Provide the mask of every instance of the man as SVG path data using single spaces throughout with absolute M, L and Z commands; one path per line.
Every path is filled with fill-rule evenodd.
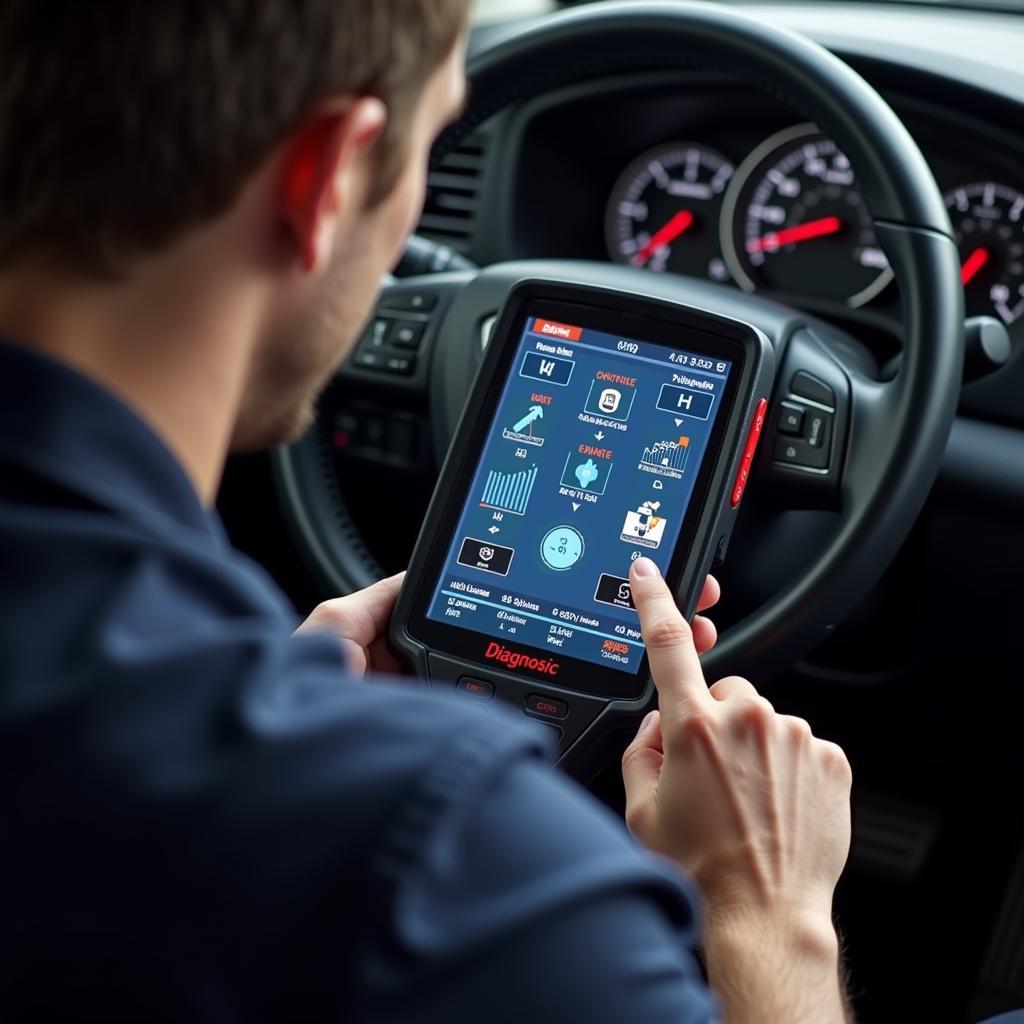
M 381 640 L 400 579 L 322 606 L 296 635 L 287 604 L 259 569 L 229 549 L 211 510 L 227 452 L 293 439 L 309 424 L 314 397 L 348 349 L 418 215 L 430 142 L 461 105 L 466 0 L 161 0 L 8 1 L 0 13 L 0 515 L 0 785 L 2 822 L 0 1018 L 251 1021 L 256 1019 L 712 1021 L 719 1013 L 693 958 L 697 917 L 684 868 L 703 892 L 707 973 L 728 1021 L 834 1022 L 845 1018 L 830 900 L 849 845 L 849 766 L 839 748 L 814 738 L 805 722 L 780 715 L 742 678 L 705 685 L 697 653 L 715 641 L 710 621 L 686 625 L 652 562 L 638 560 L 631 581 L 661 701 L 623 757 L 631 830 L 664 858 L 645 853 L 614 818 L 544 764 L 545 743 L 527 724 L 378 680 L 355 686 L 354 677 L 395 668 Z M 709 579 L 704 608 L 718 596 Z

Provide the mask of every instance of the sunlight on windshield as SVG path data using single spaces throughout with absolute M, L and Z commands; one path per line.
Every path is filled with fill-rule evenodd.
M 510 22 L 521 18 L 542 15 L 568 5 L 558 0 L 473 0 L 473 21 L 477 24 L 503 21 Z M 974 9 L 1013 13 L 1024 13 L 1024 0 L 904 0 L 904 2 L 920 6 L 943 6 L 953 8 Z
M 544 14 L 554 10 L 557 6 L 556 0 L 474 0 L 472 17 L 475 23 L 513 20 L 517 18 Z

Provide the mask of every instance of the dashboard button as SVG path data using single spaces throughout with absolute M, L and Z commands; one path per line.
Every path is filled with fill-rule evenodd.
M 493 698 L 495 689 L 493 684 L 487 681 L 469 677 L 463 677 L 459 679 L 456 688 L 457 692 L 462 693 L 480 700 L 489 700 Z
M 794 436 L 801 436 L 804 430 L 805 412 L 805 407 L 791 402 L 783 401 L 780 406 L 777 428 L 779 433 Z
M 562 719 L 567 717 L 569 709 L 567 703 L 537 694 L 531 694 L 526 700 L 524 709 L 527 714 L 543 716 L 547 718 Z
M 819 379 L 804 371 L 798 371 L 794 376 L 790 385 L 790 390 L 795 394 L 831 408 L 835 408 L 836 398 L 834 390 Z

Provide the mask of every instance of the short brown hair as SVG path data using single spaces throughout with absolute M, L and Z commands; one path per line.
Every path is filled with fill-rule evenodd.
M 389 124 L 376 144 L 380 171 L 378 196 L 390 191 L 404 158 L 404 137 L 421 88 L 455 43 L 467 17 L 469 0 L 4 0 L 0 5 L 0 263 L 33 251 L 47 253 L 94 272 L 114 274 L 134 256 L 163 247 L 189 228 L 223 213 L 264 158 L 322 100 L 337 94 L 376 95 L 389 107 Z

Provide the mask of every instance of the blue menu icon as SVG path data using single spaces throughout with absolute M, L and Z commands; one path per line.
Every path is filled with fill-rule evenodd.
M 610 460 L 583 455 L 575 451 L 568 454 L 561 480 L 562 485 L 586 492 L 599 495 L 604 494 L 613 464 Z

